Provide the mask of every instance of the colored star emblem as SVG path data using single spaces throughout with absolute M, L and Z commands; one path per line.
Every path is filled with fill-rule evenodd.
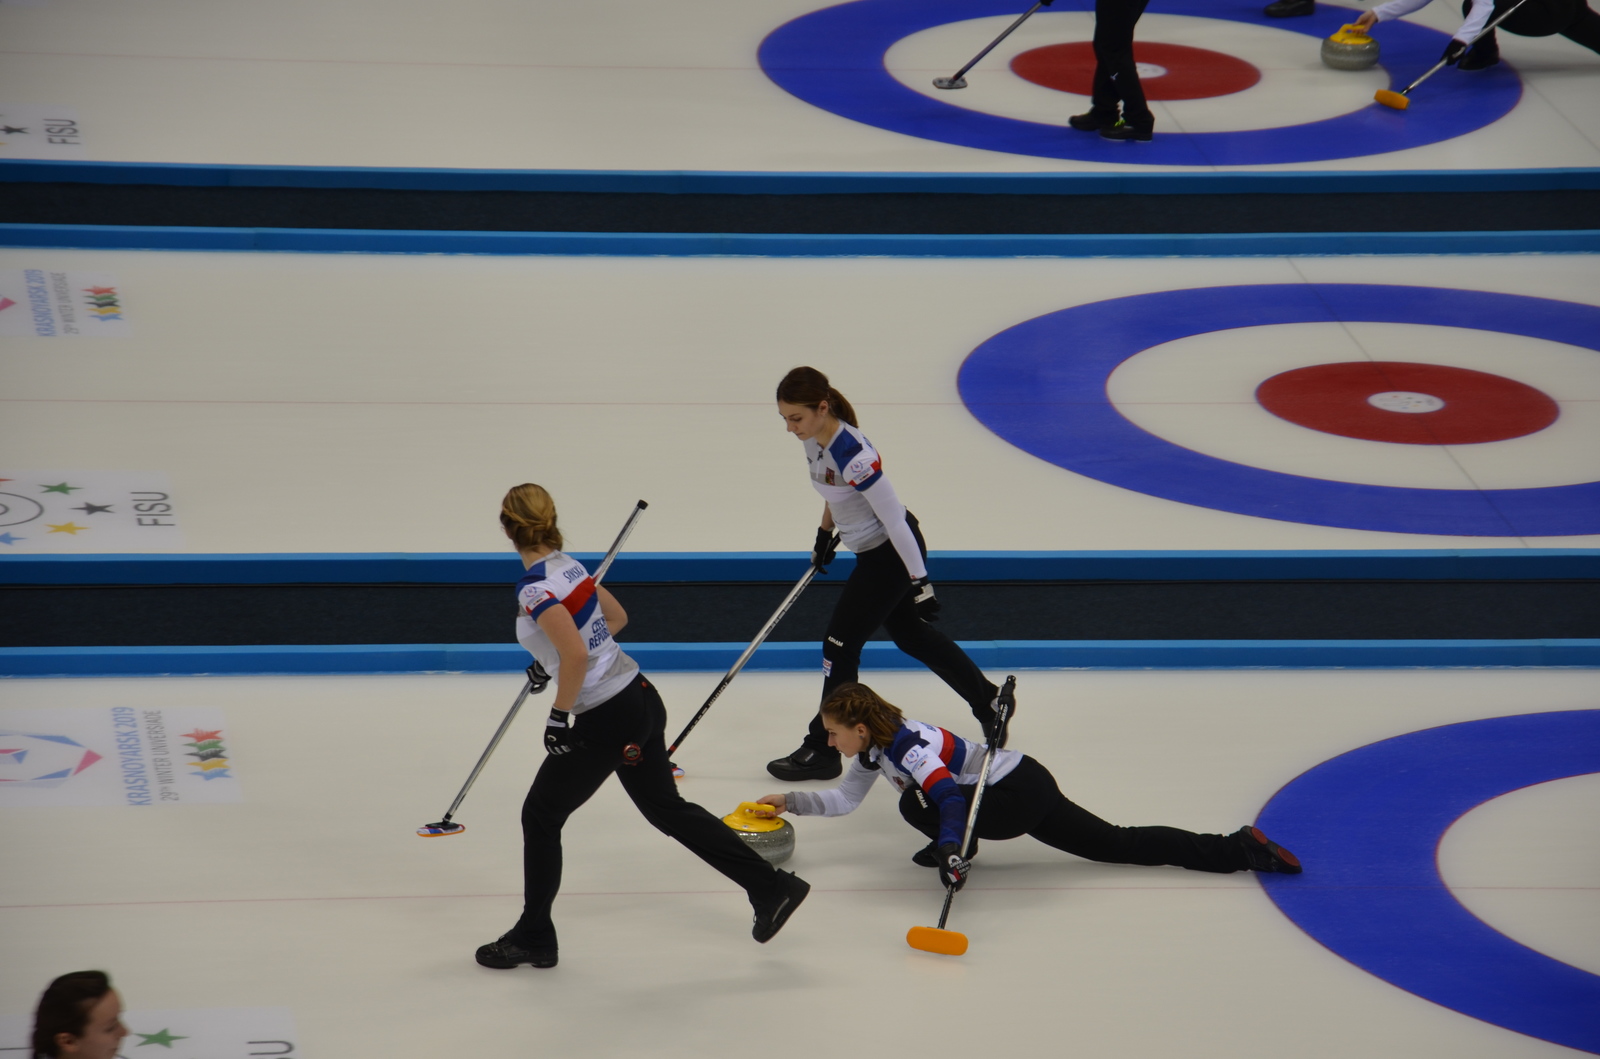
M 70 535 L 74 535 L 89 528 L 77 525 L 69 521 L 68 523 L 62 524 L 47 524 L 49 533 L 66 533 Z
M 197 743 L 218 739 L 222 734 L 221 730 L 202 730 L 197 728 L 196 730 L 189 733 L 181 733 L 184 737 L 192 740 Z
M 88 293 L 95 295 L 114 295 L 117 290 L 113 287 L 92 287 L 83 289 Z
M 58 493 L 69 496 L 71 491 L 82 489 L 83 487 L 74 487 L 64 482 L 56 485 L 46 486 L 43 487 L 43 493 Z
M 28 538 L 15 536 L 8 532 L 0 533 L 0 542 L 8 546 L 13 544 L 17 541 L 26 539 Z
M 28 129 L 24 128 L 5 126 L 0 126 L 0 134 L 24 134 L 28 133 Z
M 156 1034 L 135 1033 L 142 1039 L 136 1047 L 140 1047 L 152 1044 L 158 1044 L 171 1049 L 172 1042 L 188 1038 L 181 1035 L 172 1035 L 168 1029 L 164 1028 Z
M 217 770 L 198 773 L 201 778 L 208 781 L 217 778 L 231 778 L 231 773 L 227 768 L 217 769 Z
M 112 512 L 112 506 L 108 505 L 96 505 L 86 502 L 85 504 L 73 509 L 83 511 L 88 515 L 106 512 Z

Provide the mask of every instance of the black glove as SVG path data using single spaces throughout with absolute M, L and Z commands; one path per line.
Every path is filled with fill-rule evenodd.
M 579 745 L 574 732 L 569 723 L 570 713 L 552 709 L 547 722 L 545 738 L 545 748 L 548 755 L 560 756 L 577 749 Z
M 1448 65 L 1455 65 L 1468 50 L 1469 45 L 1458 40 L 1452 38 L 1442 54 L 1441 58 Z
M 1008 677 L 1004 686 L 998 689 L 995 699 L 984 707 L 973 707 L 973 713 L 978 720 L 988 743 L 999 748 L 1005 747 L 1009 732 L 1009 724 L 1016 712 L 1015 689 L 1015 677 Z M 1005 726 L 1001 728 L 1000 719 L 1000 710 L 1002 705 L 1007 706 Z
M 963 859 L 956 843 L 944 843 L 939 846 L 937 853 L 938 865 L 941 881 L 947 888 L 958 891 L 964 886 L 971 867 L 970 861 Z
M 532 694 L 539 694 L 543 692 L 552 678 L 550 674 L 546 672 L 540 663 L 536 659 L 526 670 L 526 675 L 530 685 Z
M 929 578 L 925 576 L 913 580 L 911 584 L 914 592 L 913 602 L 919 617 L 929 622 L 938 620 L 937 616 L 942 606 L 935 596 L 934 588 Z
M 812 555 L 812 565 L 817 568 L 819 572 L 826 573 L 826 566 L 833 561 L 836 555 L 838 541 L 833 530 L 820 527 L 817 530 Z

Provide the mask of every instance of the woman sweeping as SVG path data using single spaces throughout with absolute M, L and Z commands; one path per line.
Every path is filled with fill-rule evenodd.
M 969 803 L 981 770 L 985 748 L 937 727 L 905 718 L 901 711 L 864 685 L 853 683 L 837 687 L 824 702 L 820 713 L 831 745 L 853 760 L 842 784 L 830 790 L 768 795 L 757 800 L 782 814 L 842 816 L 857 808 L 880 775 L 899 791 L 901 816 L 930 841 L 911 858 L 919 865 L 938 868 L 945 886 L 963 887 L 969 865 L 962 853 Z M 1120 827 L 1106 822 L 1064 797 L 1049 770 L 1032 758 L 1014 750 L 998 750 L 975 825 L 978 839 L 1005 840 L 1026 834 L 1056 849 L 1099 862 L 1145 865 L 1173 865 L 1200 871 L 1228 873 L 1244 870 L 1298 874 L 1302 868 L 1296 857 L 1249 824 L 1230 834 L 1200 834 L 1166 826 Z
M 823 699 L 839 686 L 856 681 L 862 647 L 880 625 L 900 649 L 929 668 L 967 702 L 987 733 L 992 729 L 997 688 L 950 638 L 931 625 L 941 607 L 925 566 L 926 548 L 916 519 L 901 502 L 884 471 L 881 456 L 860 430 L 854 409 L 823 373 L 812 367 L 796 367 L 776 387 L 777 406 L 788 431 L 804 443 L 812 485 L 825 501 L 812 554 L 813 563 L 822 568 L 833 560 L 832 539 L 836 529 L 843 544 L 856 554 L 856 564 L 833 611 L 823 643 Z M 819 715 L 813 719 L 800 748 L 767 764 L 768 771 L 778 779 L 791 780 L 835 779 L 842 769 L 839 751 L 832 747 Z
M 758 942 L 770 941 L 806 896 L 810 886 L 792 873 L 775 870 L 711 813 L 679 796 L 664 747 L 665 707 L 657 691 L 612 638 L 627 622 L 626 612 L 608 590 L 595 584 L 581 563 L 560 551 L 563 542 L 553 500 L 541 486 L 526 483 L 509 490 L 502 503 L 500 521 L 528 571 L 516 586 L 518 639 L 555 681 L 557 691 L 544 736 L 547 753 L 523 805 L 525 904 L 521 918 L 504 936 L 476 950 L 479 965 L 508 969 L 524 963 L 543 968 L 557 965 L 558 940 L 551 914 L 562 870 L 561 830 L 569 815 L 590 798 L 613 772 L 646 819 L 745 890 L 755 913 L 752 934 Z

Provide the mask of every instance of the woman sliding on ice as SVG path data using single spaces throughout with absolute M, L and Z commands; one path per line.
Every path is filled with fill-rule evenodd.
M 852 683 L 836 687 L 823 702 L 820 716 L 831 746 L 852 761 L 842 783 L 829 790 L 766 795 L 758 800 L 781 814 L 842 816 L 857 808 L 880 775 L 900 793 L 900 815 L 930 841 L 911 858 L 919 865 L 938 868 L 944 885 L 958 889 L 964 884 L 969 865 L 961 852 L 970 800 L 980 772 L 986 748 L 932 725 L 910 719 L 864 684 Z M 1249 824 L 1228 835 L 1200 834 L 1165 826 L 1122 827 L 1107 823 L 1066 798 L 1045 766 L 1016 750 L 998 750 L 976 821 L 976 838 L 1002 841 L 1027 834 L 1048 845 L 1086 859 L 1109 863 L 1175 866 L 1225 874 L 1243 870 L 1297 874 L 1302 870 L 1298 859 Z

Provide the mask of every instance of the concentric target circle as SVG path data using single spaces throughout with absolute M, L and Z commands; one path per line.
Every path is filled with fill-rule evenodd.
M 1213 98 L 1243 91 L 1260 82 L 1261 72 L 1248 62 L 1213 50 L 1161 42 L 1135 42 L 1134 54 L 1146 98 L 1161 101 Z M 1079 41 L 1046 46 L 1025 51 L 1011 59 L 1010 69 L 1022 79 L 1047 88 L 1082 96 L 1090 96 L 1096 63 L 1092 43 Z
M 1485 924 L 1453 896 L 1439 872 L 1436 853 L 1448 828 L 1475 808 L 1502 795 L 1537 784 L 1600 772 L 1600 710 L 1576 710 L 1489 718 L 1416 731 L 1357 748 L 1314 767 L 1282 787 L 1262 810 L 1257 825 L 1292 849 L 1306 867 L 1302 875 L 1258 875 L 1267 894 L 1290 920 L 1335 954 L 1392 985 L 1457 1012 L 1520 1033 L 1584 1052 L 1600 1052 L 1600 976 L 1533 950 Z M 1375 841 L 1375 822 L 1381 822 L 1381 840 Z
M 1332 118 L 1270 128 L 1188 133 L 1159 129 L 1153 142 L 1132 145 L 1074 132 L 1065 127 L 1065 107 L 1059 124 L 1004 117 L 929 97 L 900 83 L 885 67 L 884 55 L 902 38 L 953 22 L 1016 15 L 1016 0 L 857 0 L 806 14 L 774 30 L 761 44 L 757 58 L 768 77 L 794 96 L 839 116 L 902 134 L 967 147 L 1039 157 L 1130 164 L 1189 165 L 1266 165 L 1357 157 L 1403 150 L 1451 139 L 1485 127 L 1509 113 L 1521 97 L 1521 81 L 1507 62 L 1465 78 L 1431 80 L 1426 120 L 1376 104 L 1366 90 L 1353 95 L 1351 111 Z M 1350 19 L 1351 11 L 1323 3 L 1312 16 L 1283 21 L 1268 19 L 1256 5 L 1219 9 L 1212 0 L 1169 0 L 1161 12 L 1273 27 L 1300 48 L 1314 47 Z M 1384 68 L 1405 71 L 1428 69 L 1448 40 L 1448 35 L 1401 19 L 1383 25 Z M 1092 0 L 1057 0 L 1052 10 L 1092 11 Z
M 1533 434 L 1553 424 L 1560 414 L 1558 403 L 1541 390 L 1502 376 L 1453 366 L 1385 361 L 1359 361 L 1302 367 L 1267 378 L 1256 390 L 1256 401 L 1273 414 L 1303 427 L 1348 437 L 1401 444 L 1438 445 L 1489 443 Z
M 32 521 L 40 517 L 44 512 L 43 506 L 31 498 L 13 493 L 0 492 L 0 527 L 19 525 Z
M 1364 530 L 1455 536 L 1574 536 L 1600 533 L 1600 480 L 1521 488 L 1436 488 L 1363 482 L 1287 473 L 1208 455 L 1149 432 L 1124 415 L 1107 393 L 1108 380 L 1121 364 L 1152 347 L 1211 332 L 1286 324 L 1396 323 L 1436 325 L 1522 336 L 1600 353 L 1600 307 L 1494 292 L 1361 284 L 1269 284 L 1156 292 L 1078 306 L 1025 321 L 986 340 L 965 359 L 957 380 L 962 399 L 975 417 L 996 434 L 1033 455 L 1078 474 L 1142 493 L 1216 510 L 1280 520 Z

